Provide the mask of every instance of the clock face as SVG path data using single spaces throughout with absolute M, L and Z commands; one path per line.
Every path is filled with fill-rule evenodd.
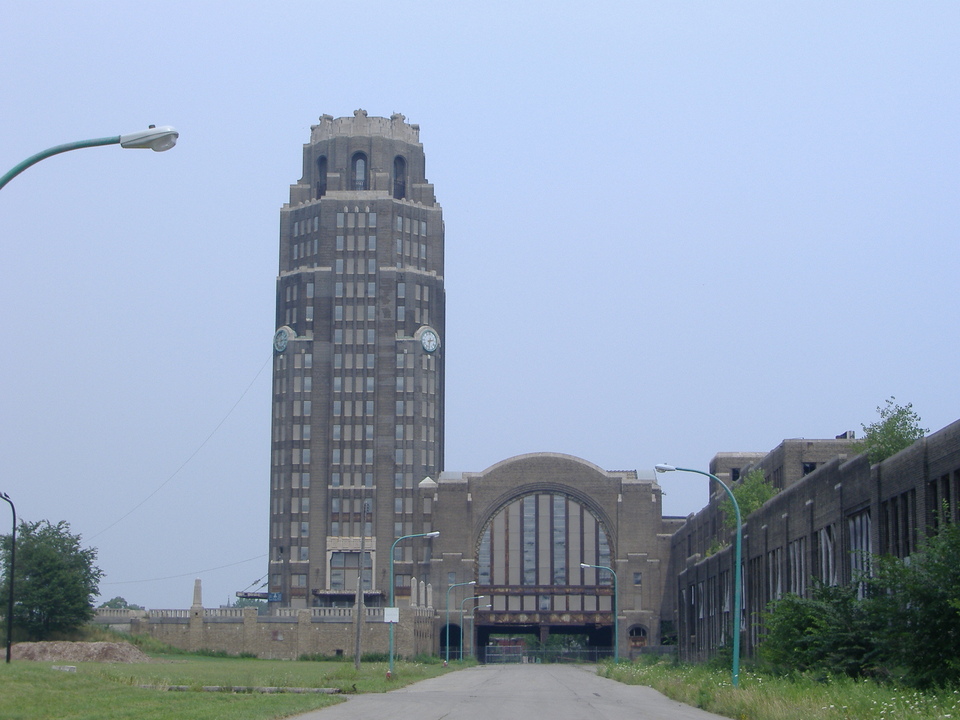
M 439 348 L 439 339 L 435 331 L 428 329 L 422 332 L 420 338 L 423 349 L 428 353 L 433 353 Z
M 276 331 L 273 342 L 274 350 L 278 353 L 284 352 L 287 346 L 289 337 L 286 328 L 281 328 Z

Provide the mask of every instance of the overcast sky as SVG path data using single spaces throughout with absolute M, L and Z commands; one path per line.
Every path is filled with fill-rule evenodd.
M 446 227 L 446 470 L 478 471 L 515 454 L 550 450 L 580 456 L 606 469 L 648 472 L 657 461 L 705 469 L 716 451 L 769 451 L 786 437 L 829 438 L 872 421 L 886 397 L 911 403 L 932 431 L 960 418 L 957 276 L 960 269 L 960 4 L 953 2 L 303 2 L 58 2 L 6 0 L 0 29 L 0 172 L 50 145 L 170 124 L 182 132 L 178 147 L 164 154 L 106 146 L 58 155 L 28 170 L 0 192 L 0 483 L 26 520 L 64 520 L 99 552 L 103 593 L 153 608 L 188 607 L 195 577 L 203 578 L 205 606 L 218 606 L 266 575 L 268 535 L 269 377 L 280 208 L 301 172 L 302 147 L 319 115 L 402 114 L 418 125 Z M 665 513 L 687 515 L 707 502 L 702 476 L 663 477 Z

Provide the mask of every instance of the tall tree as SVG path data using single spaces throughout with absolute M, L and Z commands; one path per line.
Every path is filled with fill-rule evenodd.
M 117 596 L 102 603 L 98 608 L 115 609 L 144 610 L 144 607 L 138 605 L 129 603 L 121 596 Z
M 779 492 L 765 477 L 761 469 L 756 468 L 738 483 L 732 485 L 731 489 L 739 507 L 743 521 L 762 506 Z M 732 502 L 726 493 L 720 503 L 720 509 L 723 514 L 723 525 L 727 530 L 732 531 L 736 529 L 736 514 Z
M 929 430 L 921 427 L 921 419 L 908 402 L 904 407 L 898 404 L 895 397 L 891 397 L 885 401 L 886 407 L 878 406 L 877 411 L 880 417 L 877 421 L 868 425 L 862 425 L 865 437 L 861 445 L 863 451 L 867 452 L 871 463 L 877 463 L 901 451 L 923 437 Z
M 96 548 L 82 548 L 80 536 L 71 534 L 69 524 L 63 521 L 53 524 L 45 520 L 37 522 L 22 521 L 17 529 L 13 624 L 27 633 L 29 639 L 44 640 L 55 634 L 75 630 L 91 619 L 94 613 L 93 599 L 99 592 L 98 584 L 104 573 L 95 565 L 97 553 Z M 5 571 L 0 596 L 6 597 L 8 592 L 11 537 L 7 535 L 0 538 L 0 553 Z

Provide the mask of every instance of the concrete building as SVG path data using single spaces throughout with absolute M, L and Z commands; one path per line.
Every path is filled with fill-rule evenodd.
M 662 597 L 672 585 L 666 573 L 671 537 L 684 519 L 661 517 L 661 489 L 651 475 L 640 477 L 636 471 L 606 471 L 580 458 L 554 453 L 535 453 L 507 459 L 481 472 L 446 472 L 424 489 L 423 503 L 430 506 L 434 526 L 441 534 L 434 542 L 431 576 L 439 589 L 434 598 L 444 598 L 455 585 L 473 581 L 476 585 L 455 587 L 450 604 L 435 601 L 439 623 L 438 646 L 446 645 L 446 623 L 452 624 L 451 645 L 458 645 L 461 621 L 456 613 L 466 597 L 478 595 L 484 599 L 466 604 L 467 608 L 479 607 L 465 640 L 468 649 L 486 647 L 492 635 L 534 634 L 544 641 L 552 634 L 587 635 L 590 645 L 609 649 L 618 644 L 624 657 L 660 642 Z M 616 627 L 619 643 L 613 642 Z M 447 619 L 447 607 L 454 609 Z
M 722 475 L 743 460 L 743 474 L 758 466 L 780 492 L 743 521 L 743 598 L 740 611 L 744 652 L 753 652 L 762 635 L 765 608 L 787 592 L 809 597 L 814 581 L 832 585 L 854 583 L 861 572 L 869 572 L 871 556 L 878 554 L 906 558 L 917 549 L 919 541 L 943 522 L 960 522 L 960 420 L 873 466 L 865 454 L 858 454 L 849 432 L 833 440 L 786 440 L 767 455 L 722 453 L 710 465 Z M 682 658 L 703 659 L 729 642 L 733 621 L 731 602 L 732 532 L 723 528 L 720 509 L 721 491 L 712 493 L 708 507 L 690 516 L 673 536 L 669 575 L 676 588 L 664 598 L 663 619 L 676 621 L 678 647 Z
M 272 606 L 290 608 L 333 607 L 351 604 L 360 572 L 362 546 L 364 587 L 369 605 L 379 605 L 388 594 L 388 551 L 395 537 L 431 530 L 416 498 L 418 484 L 426 477 L 436 477 L 443 466 L 444 394 L 444 232 L 441 208 L 425 175 L 425 158 L 417 125 L 408 124 L 402 114 L 380 119 L 358 109 L 351 118 L 321 117 L 304 146 L 301 178 L 290 187 L 290 200 L 281 210 L 273 373 L 269 599 Z M 408 595 L 410 577 L 429 579 L 429 541 L 414 541 L 397 550 L 398 595 Z

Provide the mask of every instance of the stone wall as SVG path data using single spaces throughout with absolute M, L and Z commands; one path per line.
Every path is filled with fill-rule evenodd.
M 177 648 L 190 651 L 204 650 L 223 651 L 232 655 L 247 653 L 266 659 L 293 659 L 312 654 L 353 658 L 355 643 L 354 608 L 316 608 L 296 610 L 282 610 L 272 616 L 258 616 L 255 608 L 193 609 L 188 610 L 154 610 L 150 611 L 98 610 L 93 623 L 136 635 L 144 634 Z M 395 629 L 395 652 L 397 658 L 411 658 L 417 655 L 432 652 L 436 641 L 434 637 L 435 614 L 432 608 L 400 608 L 400 620 Z M 383 621 L 383 608 L 366 608 L 361 638 L 361 653 L 387 653 L 389 649 L 389 625 Z

